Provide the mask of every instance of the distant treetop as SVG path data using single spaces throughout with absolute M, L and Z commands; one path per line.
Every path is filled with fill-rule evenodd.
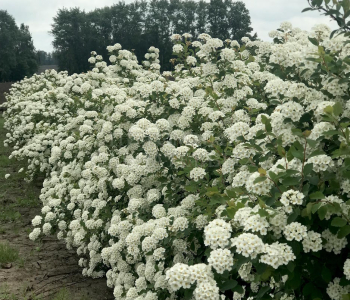
M 106 7 L 89 12 L 82 11 L 78 8 L 66 9 L 60 9 L 54 19 L 51 32 L 54 37 L 54 45 L 60 70 L 67 70 L 71 73 L 78 73 L 87 71 L 90 67 L 85 57 L 89 57 L 91 51 L 96 51 L 103 56 L 107 56 L 106 46 L 119 43 L 126 49 L 136 49 L 135 53 L 140 61 L 149 47 L 154 46 L 160 49 L 160 62 L 166 71 L 171 69 L 172 47 L 170 36 L 175 33 L 190 33 L 195 38 L 201 33 L 206 33 L 221 39 L 239 40 L 246 35 L 252 39 L 256 38 L 256 34 L 251 36 L 252 29 L 249 12 L 242 1 L 222 0 L 201 1 L 185 0 L 152 0 L 148 1 L 136 1 L 128 4 L 120 2 L 110 7 Z
M 15 81 L 21 80 L 26 76 L 31 76 L 37 69 L 36 54 L 31 35 L 29 31 L 29 27 L 23 24 L 18 27 L 13 17 L 4 10 L 0 10 L 0 82 Z

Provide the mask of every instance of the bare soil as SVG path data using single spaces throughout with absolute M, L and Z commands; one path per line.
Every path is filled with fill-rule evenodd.
M 10 88 L 12 84 L 12 82 L 7 82 L 3 83 L 0 83 L 0 104 L 1 104 L 6 101 L 4 93 L 8 93 Z

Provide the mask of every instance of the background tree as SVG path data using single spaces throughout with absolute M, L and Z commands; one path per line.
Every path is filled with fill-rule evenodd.
M 54 46 L 57 53 L 57 57 L 60 70 L 66 70 L 70 73 L 88 71 L 89 65 L 85 58 L 89 56 L 91 51 L 96 51 L 106 59 L 107 53 L 106 47 L 111 44 L 120 43 L 124 49 L 133 50 L 140 61 L 144 56 L 150 46 L 154 46 L 160 49 L 160 62 L 163 70 L 172 69 L 169 61 L 172 57 L 172 44 L 169 37 L 174 33 L 191 33 L 195 39 L 201 33 L 208 33 L 215 37 L 223 39 L 229 38 L 238 40 L 245 36 L 249 37 L 252 31 L 249 13 L 243 2 L 230 0 L 212 0 L 208 2 L 202 0 L 198 2 L 194 0 L 152 0 L 148 2 L 143 0 L 127 4 L 121 1 L 110 7 L 106 7 L 86 13 L 77 8 L 59 10 L 54 20 L 51 33 L 54 37 Z
M 251 21 L 248 8 L 247 10 L 244 3 L 240 1 L 235 2 L 229 1 L 229 9 L 227 12 L 228 31 L 231 39 L 239 40 L 245 36 L 249 37 L 253 40 L 257 39 L 257 34 L 255 33 L 252 37 L 250 33 L 254 30 L 251 26 Z
M 29 30 L 29 27 L 22 24 L 20 25 L 16 49 L 16 64 L 12 71 L 12 81 L 17 81 L 23 79 L 24 76 L 32 75 L 36 71 L 38 67 L 35 50 Z
M 57 61 L 54 52 L 50 53 L 50 52 L 48 53 L 42 50 L 38 50 L 36 53 L 37 61 L 38 65 L 57 65 Z
M 95 50 L 92 42 L 95 38 L 93 36 L 89 37 L 93 23 L 89 21 L 86 13 L 78 8 L 74 8 L 72 9 L 60 9 L 54 19 L 54 24 L 51 32 L 54 37 L 53 45 L 57 53 L 57 58 L 59 70 L 67 70 L 70 74 L 75 72 L 79 73 L 88 70 L 89 64 L 85 58 L 90 56 L 90 51 Z
M 211 0 L 207 7 L 207 11 L 209 30 L 209 34 L 213 37 L 219 38 L 223 40 L 229 38 L 230 38 L 229 31 L 229 23 L 227 14 L 230 7 L 231 1 L 215 0 Z
M 0 82 L 13 81 L 17 81 L 22 79 L 26 76 L 32 75 L 38 69 L 35 50 L 29 28 L 22 23 L 19 29 L 13 17 L 3 10 L 0 10 Z

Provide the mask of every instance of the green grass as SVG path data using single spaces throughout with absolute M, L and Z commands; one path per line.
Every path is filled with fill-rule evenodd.
M 5 243 L 0 243 L 0 264 L 4 264 L 13 262 L 17 260 L 19 256 L 18 251 L 10 246 L 9 244 Z
M 68 300 L 72 298 L 70 292 L 65 288 L 62 289 L 57 293 L 53 299 L 54 300 Z
M 61 288 L 57 294 L 56 294 L 52 300 L 71 300 L 73 297 L 69 290 L 66 288 Z M 90 300 L 92 299 L 86 296 L 78 296 L 79 298 L 79 300 Z M 74 297 L 75 299 L 77 298 L 75 297 Z
M 11 292 L 7 284 L 1 284 L 0 282 L 0 300 L 42 300 L 37 297 L 27 293 L 27 287 L 24 283 L 21 287 L 22 294 L 18 296 Z

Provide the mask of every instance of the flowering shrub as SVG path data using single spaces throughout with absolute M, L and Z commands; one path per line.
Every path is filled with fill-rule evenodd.
M 190 35 L 174 35 L 174 52 L 178 57 L 174 72 L 159 73 L 158 49 L 151 47 L 143 65 L 138 64 L 136 57 L 118 44 L 108 47 L 110 66 L 95 52 L 89 60 L 93 67 L 91 73 L 69 76 L 64 72 L 49 71 L 14 84 L 8 98 L 6 116 L 7 142 L 15 148 L 10 157 L 28 160 L 27 175 L 31 178 L 40 173 L 46 175 L 40 198 L 43 204 L 42 215 L 34 218 L 31 239 L 54 233 L 66 242 L 67 248 L 76 248 L 84 275 L 95 277 L 106 276 L 108 287 L 114 287 L 114 298 L 123 300 L 220 299 L 350 299 L 350 260 L 348 254 L 350 173 L 349 140 L 350 113 L 348 76 L 350 71 L 349 44 L 343 35 L 328 39 L 329 29 L 325 26 L 317 26 L 309 33 L 293 28 L 285 21 L 279 30 L 270 34 L 276 39 L 274 44 L 242 38 L 242 45 L 237 41 L 222 41 L 201 33 L 198 41 L 190 42 Z M 330 64 L 338 65 L 338 69 L 327 70 Z

